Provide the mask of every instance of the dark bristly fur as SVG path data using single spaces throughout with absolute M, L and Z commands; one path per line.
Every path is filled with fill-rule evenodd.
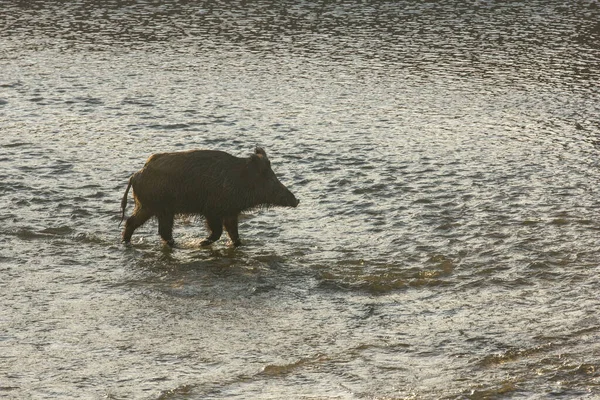
M 297 207 L 299 201 L 277 178 L 271 168 L 266 152 L 261 148 L 256 148 L 254 154 L 247 158 L 240 158 L 221 151 L 203 150 L 155 154 L 150 157 L 142 169 L 131 176 L 121 203 L 123 221 L 127 202 L 128 191 L 132 186 L 135 202 L 134 213 L 127 220 L 122 235 L 123 241 L 129 243 L 134 231 L 151 217 L 157 216 L 160 236 L 170 245 L 174 243 L 172 233 L 174 216 L 178 214 L 192 214 L 204 216 L 210 235 L 202 241 L 201 245 L 209 245 L 220 238 L 224 226 L 234 246 L 241 244 L 238 232 L 238 215 L 243 211 L 262 207 L 279 206 Z

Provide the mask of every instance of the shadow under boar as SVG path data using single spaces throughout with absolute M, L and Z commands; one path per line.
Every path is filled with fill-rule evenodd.
M 132 215 L 127 219 L 122 235 L 123 242 L 129 243 L 134 231 L 152 217 L 156 216 L 158 220 L 158 230 L 161 238 L 172 247 L 174 243 L 172 233 L 175 214 L 191 214 L 204 216 L 210 233 L 208 237 L 201 242 L 202 246 L 210 245 L 221 237 L 224 226 L 234 246 L 241 245 L 238 229 L 238 215 L 243 211 L 263 206 L 277 206 L 296 207 L 299 201 L 278 179 L 271 168 L 270 162 L 264 149 L 256 148 L 254 154 L 247 158 L 240 158 L 221 151 L 201 150 L 154 154 L 147 161 L 142 169 L 131 176 L 121 203 L 122 222 L 125 216 L 125 211 L 129 189 L 132 187 L 135 201 L 135 208 Z

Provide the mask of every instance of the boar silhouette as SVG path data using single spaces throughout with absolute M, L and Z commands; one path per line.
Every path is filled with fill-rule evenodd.
M 135 201 L 135 208 L 132 215 L 127 219 L 122 235 L 122 240 L 128 244 L 135 230 L 153 216 L 157 217 L 159 235 L 170 246 L 174 245 L 172 234 L 175 216 L 180 214 L 203 215 L 210 234 L 201 242 L 202 246 L 210 245 L 221 237 L 224 226 L 234 246 L 242 245 L 238 231 L 238 215 L 243 211 L 256 208 L 273 206 L 296 207 L 300 201 L 280 182 L 271 168 L 270 161 L 264 149 L 257 147 L 249 158 L 240 158 L 222 151 L 208 150 L 196 150 L 153 154 L 146 162 L 143 168 L 131 176 L 126 190 L 121 202 L 121 223 L 124 219 L 129 189 L 132 187 Z

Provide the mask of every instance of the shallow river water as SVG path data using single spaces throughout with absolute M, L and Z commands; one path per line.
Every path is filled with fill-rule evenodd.
M 3 1 L 0 15 L 0 397 L 15 399 L 285 399 L 399 399 L 600 398 L 600 161 L 600 5 L 597 1 L 297 2 L 81 1 Z M 257 145 L 265 148 L 280 179 L 302 201 L 297 209 L 267 209 L 246 214 L 239 225 L 245 246 L 233 249 L 224 238 L 207 249 L 198 245 L 206 233 L 202 218 L 180 218 L 175 222 L 175 250 L 161 243 L 154 220 L 137 230 L 129 247 L 120 244 L 120 202 L 129 178 L 151 153 L 199 148 L 223 150 L 239 156 L 249 155 Z

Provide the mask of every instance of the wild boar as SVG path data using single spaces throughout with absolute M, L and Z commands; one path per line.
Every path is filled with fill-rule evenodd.
M 172 234 L 175 215 L 183 214 L 204 216 L 210 235 L 200 243 L 204 246 L 210 245 L 221 237 L 224 226 L 234 246 L 241 245 L 238 229 L 238 215 L 243 211 L 264 206 L 296 207 L 299 203 L 295 196 L 280 182 L 271 168 L 271 164 L 264 149 L 257 147 L 249 158 L 240 158 L 222 151 L 206 150 L 196 150 L 155 154 L 148 158 L 143 168 L 131 176 L 126 190 L 121 202 L 122 222 L 125 217 L 125 211 L 129 189 L 132 187 L 135 201 L 135 208 L 132 215 L 127 219 L 121 238 L 125 243 L 129 243 L 134 231 L 152 217 L 157 216 L 159 236 L 170 246 L 174 245 Z

